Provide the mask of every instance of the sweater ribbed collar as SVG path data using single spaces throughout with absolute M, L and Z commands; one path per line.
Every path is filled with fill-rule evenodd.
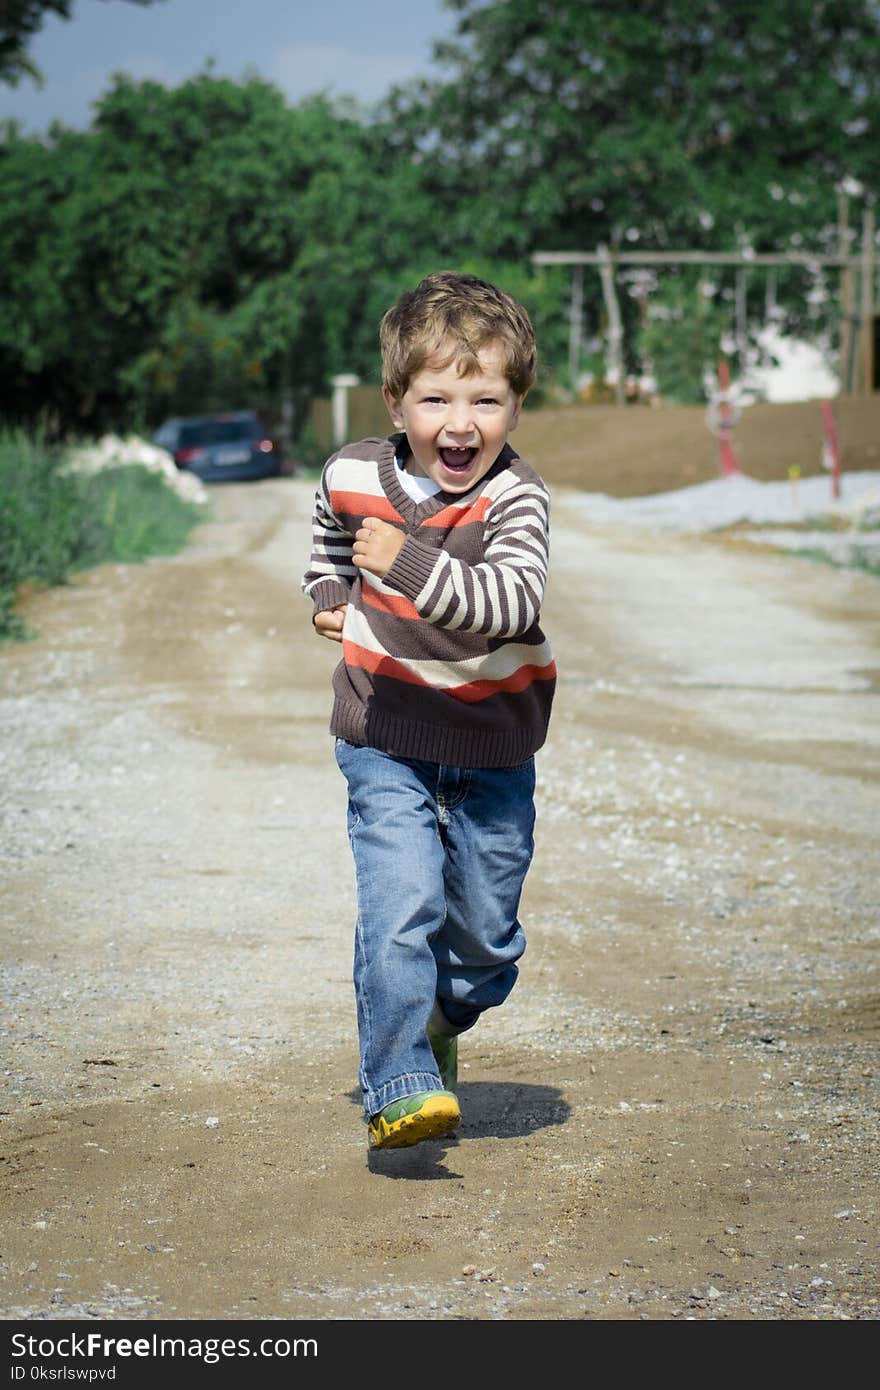
M 406 493 L 397 478 L 394 465 L 396 459 L 402 464 L 411 451 L 409 442 L 404 431 L 389 436 L 383 443 L 378 460 L 379 480 L 385 494 L 402 517 L 411 524 L 419 524 L 427 518 L 435 515 L 453 502 L 466 505 L 479 496 L 486 482 L 494 477 L 519 456 L 506 442 L 498 457 L 486 474 L 465 493 L 449 493 L 441 491 L 418 503 Z

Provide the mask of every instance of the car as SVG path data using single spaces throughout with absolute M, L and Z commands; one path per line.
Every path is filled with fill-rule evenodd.
M 233 412 L 174 418 L 165 421 L 153 436 L 153 442 L 171 454 L 178 468 L 188 470 L 205 482 L 247 480 L 278 476 L 282 469 L 282 458 L 277 445 L 255 412 L 243 410 Z

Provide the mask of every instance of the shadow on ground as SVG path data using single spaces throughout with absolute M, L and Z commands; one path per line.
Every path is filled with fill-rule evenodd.
M 461 1126 L 454 1136 L 438 1140 L 426 1141 L 414 1147 L 367 1153 L 370 1172 L 389 1177 L 423 1180 L 457 1178 L 461 1175 L 446 1169 L 441 1156 L 473 1140 L 517 1138 L 530 1135 L 541 1129 L 564 1124 L 571 1114 L 570 1107 L 558 1089 L 550 1086 L 503 1082 L 470 1082 L 459 1086 L 457 1091 L 463 1118 Z M 346 1094 L 353 1103 L 360 1104 L 360 1092 L 353 1090 Z

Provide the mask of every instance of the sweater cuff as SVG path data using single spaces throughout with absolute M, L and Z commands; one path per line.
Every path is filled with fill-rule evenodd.
M 411 536 L 407 536 L 401 549 L 393 564 L 384 577 L 384 583 L 414 600 L 427 584 L 436 566 L 441 554 L 437 549 L 420 542 Z
M 313 603 L 312 622 L 318 612 L 331 609 L 340 604 L 349 602 L 350 596 L 350 586 L 343 581 L 333 578 L 329 578 L 319 582 L 310 590 L 309 595 Z

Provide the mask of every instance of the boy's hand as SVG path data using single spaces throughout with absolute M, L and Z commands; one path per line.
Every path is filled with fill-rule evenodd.
M 384 578 L 394 563 L 404 543 L 405 538 L 404 533 L 395 527 L 375 517 L 367 517 L 355 535 L 352 558 L 355 566 L 368 571 L 380 578 Z
M 319 611 L 314 617 L 313 624 L 316 632 L 321 636 L 337 642 L 342 642 L 342 630 L 348 603 L 341 603 L 328 610 Z

